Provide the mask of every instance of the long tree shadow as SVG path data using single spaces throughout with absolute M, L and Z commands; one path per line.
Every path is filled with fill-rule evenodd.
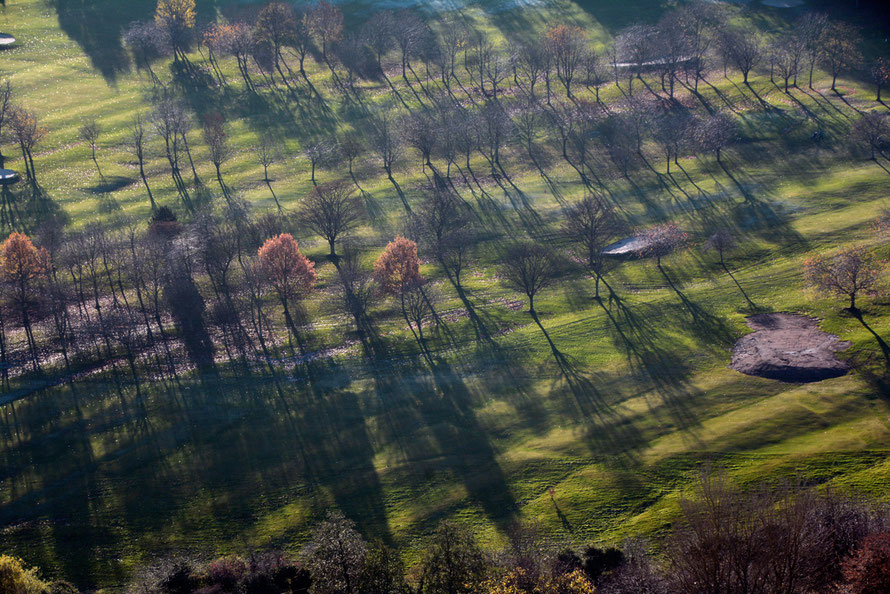
M 531 316 L 546 339 L 554 359 L 582 418 L 595 422 L 595 426 L 588 428 L 588 435 L 594 443 L 596 451 L 634 458 L 636 450 L 642 446 L 644 442 L 641 435 L 632 424 L 619 417 L 607 403 L 605 396 L 594 384 L 586 374 L 582 372 L 578 363 L 563 353 L 558 349 L 536 313 L 532 313 Z
M 518 507 L 497 458 L 497 454 L 473 409 L 474 396 L 464 381 L 462 373 L 457 373 L 439 357 L 432 362 L 432 371 L 416 364 L 416 357 L 405 356 L 395 360 L 391 357 L 373 362 L 371 366 L 376 394 L 382 413 L 388 417 L 386 426 L 401 449 L 401 466 L 413 483 L 418 486 L 431 476 L 453 476 L 462 482 L 470 502 L 480 506 L 488 518 L 503 529 L 513 520 Z
M 877 342 L 885 361 L 889 373 L 890 371 L 890 347 L 879 334 L 866 323 L 861 310 L 857 309 L 851 312 L 851 313 L 869 333 L 871 333 Z
M 708 312 L 687 297 L 679 288 L 664 268 L 658 264 L 659 270 L 675 294 L 679 297 L 684 308 L 689 314 L 693 323 L 691 330 L 703 340 L 708 343 L 731 344 L 733 339 L 733 335 L 728 323 Z
M 636 377 L 645 379 L 651 382 L 677 426 L 686 431 L 698 423 L 691 404 L 700 392 L 687 381 L 692 371 L 688 361 L 678 349 L 672 347 L 670 340 L 661 330 L 647 321 L 650 316 L 641 316 L 634 313 L 608 283 L 605 283 L 609 292 L 608 307 L 601 298 L 598 302 L 615 331 L 615 340 L 625 353 L 631 370 Z M 613 305 L 617 313 L 613 313 Z

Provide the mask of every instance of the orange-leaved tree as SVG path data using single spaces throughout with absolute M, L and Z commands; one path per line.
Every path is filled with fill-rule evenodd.
M 416 242 L 398 235 L 393 241 L 389 243 L 374 264 L 374 278 L 380 286 L 383 293 L 394 296 L 399 298 L 403 316 L 412 332 L 415 333 L 410 318 L 414 318 L 419 330 L 421 330 L 421 320 L 431 308 L 422 289 L 422 285 L 425 281 L 419 270 L 419 261 Z M 413 312 L 409 318 L 409 310 Z
M 419 271 L 419 261 L 416 242 L 398 235 L 394 240 L 389 243 L 376 261 L 374 267 L 374 277 L 380 285 L 383 292 L 390 295 L 397 296 L 424 283 L 424 279 Z
M 302 353 L 303 347 L 290 312 L 290 305 L 311 291 L 316 281 L 317 277 L 314 265 L 300 250 L 297 241 L 288 233 L 282 233 L 266 241 L 257 251 L 262 274 L 275 291 L 284 309 L 285 319 L 289 329 L 297 339 Z
M 36 247 L 28 236 L 22 233 L 14 232 L 0 245 L 0 278 L 7 289 L 11 299 L 19 308 L 32 360 L 35 370 L 39 369 L 39 365 L 36 344 L 32 331 L 29 313 L 37 296 L 40 282 L 46 276 L 49 265 L 49 256 L 46 249 Z

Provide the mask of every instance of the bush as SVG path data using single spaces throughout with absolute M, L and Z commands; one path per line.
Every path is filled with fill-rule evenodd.
M 21 560 L 7 555 L 0 555 L 0 591 L 4 594 L 46 594 L 49 585 L 39 579 L 36 568 L 26 569 Z
M 843 564 L 843 575 L 847 582 L 846 586 L 842 591 L 852 594 L 881 594 L 890 592 L 890 532 L 882 532 L 867 536 L 848 559 Z

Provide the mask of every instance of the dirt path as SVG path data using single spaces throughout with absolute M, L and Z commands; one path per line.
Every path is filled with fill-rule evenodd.
M 789 382 L 813 382 L 844 375 L 849 371 L 849 365 L 835 356 L 836 352 L 845 350 L 851 343 L 847 341 L 840 341 L 838 336 L 821 331 L 815 318 L 794 314 L 780 313 L 754 315 L 747 318 L 747 323 L 755 331 L 738 340 L 734 348 L 730 367 L 742 373 Z

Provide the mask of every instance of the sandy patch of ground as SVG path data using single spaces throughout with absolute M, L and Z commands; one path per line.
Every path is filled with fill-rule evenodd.
M 734 348 L 730 367 L 742 373 L 789 382 L 813 382 L 844 375 L 849 371 L 849 365 L 835 356 L 836 352 L 845 350 L 851 343 L 847 341 L 840 341 L 838 336 L 821 331 L 815 318 L 795 314 L 781 313 L 751 315 L 746 322 L 755 331 L 739 339 Z

